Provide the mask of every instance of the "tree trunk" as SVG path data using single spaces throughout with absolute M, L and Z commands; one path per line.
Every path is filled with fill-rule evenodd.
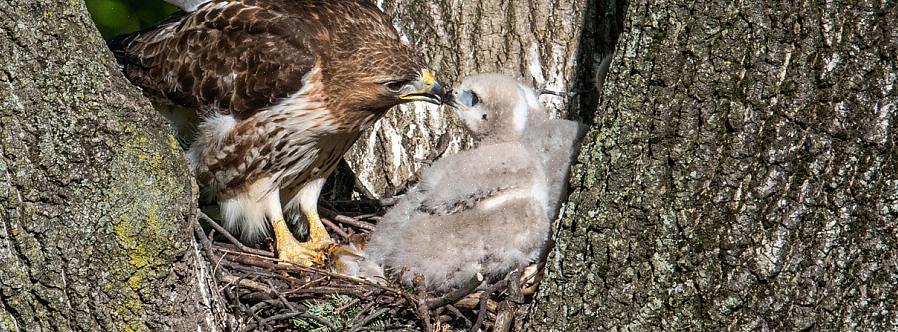
M 554 115 L 579 118 L 581 113 L 591 117 L 596 105 L 588 106 L 588 112 L 580 112 L 580 102 L 570 103 L 566 96 L 578 85 L 576 96 L 593 100 L 597 99 L 595 85 L 602 56 L 608 54 L 589 44 L 597 40 L 590 35 L 596 31 L 581 31 L 585 21 L 596 23 L 596 0 L 482 1 L 441 0 L 437 1 L 389 0 L 382 2 L 382 8 L 394 18 L 394 24 L 405 37 L 423 53 L 438 72 L 439 79 L 452 85 L 467 75 L 480 72 L 502 72 L 519 77 L 524 82 L 559 94 L 545 94 L 540 98 Z M 346 157 L 363 183 L 377 194 L 400 185 L 421 165 L 420 161 L 428 156 L 440 135 L 447 133 L 451 139 L 450 152 L 469 146 L 470 142 L 449 109 L 418 105 L 404 105 L 390 112 L 363 135 Z M 580 47 L 581 40 L 587 41 L 587 47 Z
M 195 191 L 182 152 L 148 102 L 123 78 L 80 1 L 0 1 L 0 70 L 0 152 L 0 280 L 0 331 L 81 330 L 129 331 L 144 330 L 169 330 L 180 331 L 217 330 L 220 319 L 210 308 L 212 294 L 208 288 L 208 266 L 195 254 L 191 221 Z
M 575 189 L 556 233 L 557 243 L 528 325 L 532 331 L 654 330 L 852 330 L 885 331 L 898 328 L 898 151 L 896 147 L 898 89 L 898 5 L 889 2 L 841 3 L 747 1 L 736 3 L 638 0 L 629 3 L 625 31 L 618 46 L 592 131 L 588 135 L 572 180 Z

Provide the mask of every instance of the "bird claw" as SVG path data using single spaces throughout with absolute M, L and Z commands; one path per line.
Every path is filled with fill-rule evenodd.
M 290 241 L 284 241 L 284 243 L 280 243 L 277 249 L 278 253 L 278 258 L 281 264 L 294 264 L 308 267 L 312 266 L 319 267 L 325 267 L 330 253 L 336 245 L 331 241 L 312 241 L 301 243 L 295 240 Z

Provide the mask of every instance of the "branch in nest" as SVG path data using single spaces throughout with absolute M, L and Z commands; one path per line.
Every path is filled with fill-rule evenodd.
M 363 328 L 370 322 L 390 310 L 387 308 L 382 308 L 377 310 L 370 314 L 360 321 L 352 325 L 350 332 L 360 331 Z
M 438 298 L 431 298 L 424 301 L 428 309 L 435 309 L 455 302 L 474 291 L 483 281 L 483 276 L 478 273 L 461 287 L 443 295 Z
M 243 287 L 257 291 L 267 293 L 271 293 L 272 289 L 261 283 L 251 280 L 234 276 L 234 275 L 227 274 L 221 277 L 220 282 L 227 284 L 236 284 Z
M 514 320 L 514 315 L 516 310 L 516 306 L 509 301 L 503 301 L 499 305 L 494 324 L 494 332 L 505 332 L 509 331 Z
M 235 253 L 227 257 L 228 260 L 245 265 L 253 266 L 270 269 L 278 271 L 300 273 L 310 273 L 327 276 L 331 278 L 346 281 L 356 285 L 376 288 L 384 291 L 388 293 L 400 296 L 408 294 L 403 291 L 381 285 L 365 280 L 347 276 L 312 267 L 306 267 L 290 264 L 280 264 L 274 259 L 247 254 Z
M 349 234 L 342 228 L 333 223 L 332 221 L 326 218 L 320 218 L 320 219 L 324 225 L 336 233 L 340 236 L 346 241 L 349 241 Z
M 506 280 L 502 280 L 494 284 L 489 287 L 481 294 L 479 304 L 478 315 L 477 319 L 474 324 L 469 330 L 471 332 L 478 331 L 483 323 L 485 317 L 488 310 L 487 306 L 490 300 L 490 296 L 500 288 L 505 286 L 508 282 Z
M 204 220 L 214 229 L 219 233 L 223 235 L 230 243 L 234 245 L 242 251 L 268 257 L 275 257 L 273 253 L 248 247 L 244 245 L 238 240 L 234 237 L 225 229 L 216 222 L 201 211 L 197 209 L 197 213 L 198 219 Z
M 427 297 L 427 293 L 426 286 L 423 275 L 419 274 L 415 274 L 412 282 L 415 287 L 417 302 L 416 300 L 417 308 L 416 313 L 423 323 L 425 332 L 429 332 L 433 331 L 431 324 L 432 320 L 430 310 L 426 304 L 425 298 Z
M 319 208 L 319 212 L 326 218 L 338 222 L 352 226 L 369 231 L 373 231 L 375 229 L 374 225 L 357 219 L 339 214 L 329 209 L 325 208 Z
M 479 309 L 480 300 L 483 298 L 483 292 L 477 292 L 469 295 L 455 302 L 453 305 L 458 308 L 468 310 L 475 310 Z M 498 302 L 491 300 L 487 300 L 486 307 L 487 311 L 493 313 L 497 312 L 498 308 Z

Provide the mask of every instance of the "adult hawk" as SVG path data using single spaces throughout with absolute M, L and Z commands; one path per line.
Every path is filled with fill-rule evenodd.
M 189 145 L 188 155 L 200 183 L 219 203 L 226 227 L 239 231 L 243 240 L 251 242 L 267 232 L 266 220 L 271 224 L 279 259 L 303 265 L 324 264 L 324 252 L 334 246 L 317 213 L 317 201 L 323 185 L 347 149 L 357 140 L 361 131 L 372 124 L 393 106 L 411 101 L 441 102 L 442 88 L 419 55 L 401 41 L 389 18 L 369 1 L 259 0 L 179 0 L 183 10 L 156 27 L 112 40 L 109 44 L 127 77 L 142 90 L 173 123 L 179 139 Z M 283 215 L 299 211 L 309 223 L 309 241 L 301 243 L 293 237 Z

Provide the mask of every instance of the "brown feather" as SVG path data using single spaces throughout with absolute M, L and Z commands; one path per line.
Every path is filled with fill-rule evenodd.
M 360 82 L 382 83 L 378 79 L 406 76 L 411 80 L 423 66 L 418 55 L 400 42 L 387 17 L 368 1 L 314 1 L 304 0 L 236 1 L 214 0 L 199 7 L 194 13 L 182 14 L 151 31 L 142 33 L 124 46 L 122 61 L 128 77 L 151 98 L 167 100 L 174 104 L 206 112 L 221 112 L 244 118 L 265 107 L 270 106 L 300 89 L 303 76 L 319 61 L 323 69 L 325 92 L 330 108 L 336 112 L 370 103 L 369 96 L 356 94 Z
M 178 124 L 179 135 L 190 146 L 189 154 L 200 184 L 218 200 L 224 212 L 226 227 L 243 229 L 244 239 L 256 238 L 264 229 L 265 215 L 275 213 L 263 199 L 274 194 L 288 211 L 298 204 L 314 211 L 318 193 L 311 199 L 297 194 L 302 188 L 312 188 L 330 173 L 364 128 L 378 119 L 391 107 L 403 102 L 395 92 L 388 94 L 383 85 L 388 82 L 417 80 L 425 65 L 419 55 L 401 41 L 389 18 L 368 0 L 336 1 L 294 0 L 211 0 L 189 13 L 179 13 L 155 28 L 120 38 L 110 44 L 127 77 L 158 105 L 165 116 L 196 122 L 186 125 Z

